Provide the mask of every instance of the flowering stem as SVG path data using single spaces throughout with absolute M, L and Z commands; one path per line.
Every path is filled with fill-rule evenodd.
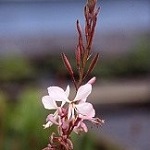
M 48 88 L 48 95 L 42 98 L 42 102 L 45 108 L 49 110 L 56 110 L 54 114 L 50 114 L 47 116 L 46 123 L 43 127 L 47 128 L 54 124 L 58 126 L 57 134 L 53 133 L 50 137 L 50 141 L 47 147 L 42 150 L 73 150 L 73 145 L 70 136 L 72 132 L 78 133 L 83 132 L 87 132 L 88 130 L 86 124 L 82 121 L 87 120 L 99 125 L 104 121 L 97 118 L 93 118 L 95 117 L 95 111 L 92 104 L 86 101 L 87 97 L 88 97 L 92 90 L 92 84 L 95 82 L 96 78 L 94 77 L 90 80 L 84 85 L 82 85 L 84 80 L 88 77 L 95 67 L 99 57 L 99 53 L 92 56 L 91 52 L 94 34 L 97 21 L 97 16 L 99 11 L 96 7 L 97 0 L 87 0 L 84 10 L 85 24 L 85 28 L 83 33 L 78 20 L 77 20 L 76 24 L 78 35 L 78 41 L 75 53 L 76 69 L 78 74 L 77 79 L 75 75 L 74 69 L 65 53 L 61 54 L 62 59 L 67 70 L 68 71 L 76 90 L 76 96 L 71 102 L 68 98 L 70 89 L 68 85 L 65 91 L 61 88 L 56 86 L 52 86 Z M 62 103 L 58 107 L 58 102 Z
M 100 8 L 99 7 L 96 11 L 95 9 L 96 3 L 98 1 L 94 0 L 88 0 L 87 3 L 84 8 L 85 26 L 84 34 L 83 34 L 78 20 L 77 21 L 78 40 L 78 43 L 76 53 L 76 58 L 78 73 L 79 78 L 77 81 L 79 82 L 75 85 L 77 85 L 77 89 L 76 87 L 77 90 L 83 82 L 86 77 L 92 72 L 96 64 L 99 57 L 99 54 L 96 54 L 92 60 L 89 67 L 87 71 L 86 70 L 87 63 L 91 56 L 91 51 L 94 34 L 97 21 L 97 16 Z M 85 43 L 84 45 L 83 39 L 83 35 L 85 36 Z

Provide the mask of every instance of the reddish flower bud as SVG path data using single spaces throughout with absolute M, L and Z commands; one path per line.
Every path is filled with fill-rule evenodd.
M 91 78 L 88 82 L 88 84 L 94 84 L 96 80 L 96 77 Z
M 84 78 L 90 74 L 93 70 L 95 67 L 99 57 L 99 53 L 97 53 L 92 60 L 87 72 Z
M 74 74 L 73 70 L 69 61 L 67 57 L 63 52 L 61 55 L 65 65 L 71 77 L 76 89 L 77 89 L 76 80 L 75 82 Z
M 65 65 L 71 76 L 73 76 L 73 74 L 74 74 L 70 63 L 67 57 L 63 52 L 61 55 Z
M 94 11 L 94 10 L 97 0 L 87 0 L 87 6 L 89 9 L 89 13 L 91 13 L 91 15 Z
M 81 47 L 77 46 L 76 55 L 76 61 L 78 69 L 79 69 L 81 60 L 81 55 L 80 48 Z

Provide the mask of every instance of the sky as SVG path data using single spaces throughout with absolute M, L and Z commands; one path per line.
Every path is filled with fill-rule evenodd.
M 76 29 L 76 21 L 78 18 L 83 29 L 84 23 L 83 9 L 85 2 L 84 0 L 44 0 L 36 1 L 32 0 L 28 1 L 22 0 L 5 0 L 0 0 L 0 54 L 11 54 L 15 52 L 18 53 L 27 53 L 27 49 L 30 55 L 32 51 L 34 55 L 38 50 L 45 49 L 52 49 L 56 48 L 61 49 L 65 46 L 70 48 L 76 43 L 75 38 L 77 34 Z M 100 6 L 100 11 L 96 28 L 96 35 L 95 46 L 97 47 L 101 45 L 100 49 L 111 52 L 115 50 L 121 52 L 126 50 L 129 46 L 129 45 L 133 46 L 134 42 L 132 39 L 133 35 L 135 37 L 138 32 L 142 32 L 149 33 L 150 29 L 150 1 L 148 0 L 98 0 L 98 6 Z M 116 37 L 114 37 L 114 33 L 118 33 Z M 104 38 L 106 37 L 102 35 L 111 36 Z M 113 32 L 113 36 L 111 35 Z
M 31 3 L 27 2 L 17 3 L 16 2 L 12 3 L 0 3 L 0 37 L 3 35 L 25 34 L 44 33 L 42 34 L 53 33 L 75 33 L 75 23 L 78 18 L 82 24 L 84 23 L 83 16 L 83 11 L 84 1 L 79 2 L 79 1 L 74 2 L 70 1 L 66 2 L 56 2 L 58 1 L 53 2 L 49 0 L 50 1 L 44 2 L 35 2 Z M 104 0 L 99 3 L 101 10 L 98 21 L 97 30 L 102 32 L 117 31 L 121 30 L 148 29 L 150 25 L 150 8 L 149 10 L 150 3 L 148 0 L 138 1 L 134 0 L 118 1 L 104 1 Z

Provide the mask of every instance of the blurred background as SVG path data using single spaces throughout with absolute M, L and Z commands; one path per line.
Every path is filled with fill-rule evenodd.
M 41 149 L 47 145 L 49 135 L 54 129 L 43 130 L 42 124 L 45 124 L 45 119 L 49 112 L 44 109 L 41 103 L 41 97 L 47 94 L 47 87 L 51 85 L 57 85 L 65 88 L 68 84 L 72 84 L 64 67 L 59 53 L 64 52 L 69 56 L 73 63 L 73 56 L 77 41 L 76 20 L 79 19 L 82 26 L 84 26 L 83 7 L 86 0 L 0 0 L 0 149 L 5 150 L 21 150 L 30 149 L 34 150 Z M 75 149 L 92 150 L 149 150 L 150 144 L 150 131 L 149 127 L 150 123 L 150 34 L 150 0 L 98 0 L 98 4 L 101 8 L 97 24 L 93 47 L 93 52 L 100 52 L 100 59 L 97 66 L 92 75 L 97 77 L 97 81 L 93 88 L 93 92 L 88 100 L 95 105 L 97 116 L 105 120 L 105 124 L 101 127 L 96 127 L 89 123 L 90 133 L 78 137 L 73 134 Z

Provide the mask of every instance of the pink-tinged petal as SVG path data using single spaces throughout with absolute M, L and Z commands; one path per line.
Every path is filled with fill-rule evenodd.
M 95 111 L 92 104 L 87 102 L 83 103 L 79 103 L 77 106 L 76 104 L 77 112 L 81 117 L 82 115 L 84 119 L 86 117 L 91 118 L 95 116 Z
M 75 118 L 75 105 L 71 104 L 69 104 L 68 111 L 68 121 L 70 119 L 71 120 Z
M 88 120 L 90 121 L 97 125 L 101 125 L 105 123 L 105 121 L 98 118 L 92 118 Z
M 50 114 L 48 115 L 46 120 L 52 122 L 52 124 L 54 124 L 58 125 L 58 122 L 56 120 L 58 119 L 58 115 L 57 110 L 54 115 L 52 114 Z
M 77 134 L 79 134 L 81 132 L 88 132 L 88 129 L 85 123 L 83 123 L 82 119 L 78 124 L 78 125 L 74 127 L 73 131 Z
M 75 119 L 75 110 L 73 106 L 72 107 L 72 119 Z
M 51 126 L 52 124 L 52 122 L 48 121 L 47 123 L 43 125 L 44 129 L 45 129 Z
M 73 107 L 72 109 L 72 104 L 69 104 L 68 111 L 68 119 L 70 119 L 72 115 L 72 111 Z
M 67 131 L 67 130 L 69 127 L 69 121 L 65 121 L 67 120 L 65 118 L 61 120 L 61 125 L 62 129 Z
M 42 102 L 43 104 L 45 109 L 49 109 L 49 110 L 53 109 L 57 109 L 57 105 L 56 105 L 55 101 L 54 101 L 49 97 L 51 96 L 45 96 L 42 98 Z
M 87 98 L 80 100 L 79 103 L 85 103 L 87 99 Z
M 66 101 L 62 101 L 61 106 L 59 107 L 63 107 L 65 105 Z
M 80 125 L 84 132 L 88 132 L 88 129 L 85 123 L 81 122 L 81 124 Z
M 48 88 L 48 91 L 49 95 L 51 98 L 52 99 L 55 101 L 68 101 L 68 99 L 64 90 L 61 88 L 57 86 L 52 86 Z
M 77 92 L 77 94 L 74 100 L 75 101 L 82 100 L 82 99 L 86 100 L 87 96 L 88 97 L 92 90 L 92 85 L 90 84 L 87 84 L 80 86 Z
M 90 84 L 94 84 L 96 80 L 96 77 L 91 78 L 87 83 Z
M 70 93 L 70 89 L 69 85 L 68 85 L 65 91 L 65 93 L 68 99 Z

